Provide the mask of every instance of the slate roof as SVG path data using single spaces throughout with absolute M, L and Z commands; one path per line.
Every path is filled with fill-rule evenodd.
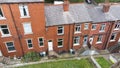
M 19 3 L 32 2 L 44 2 L 44 0 L 0 0 L 0 3 Z
M 69 12 L 64 12 L 63 7 L 63 5 L 58 5 L 46 6 L 45 9 L 46 22 L 46 26 L 51 26 L 55 25 L 68 24 L 79 23 L 88 22 L 92 21 L 87 11 L 84 11 L 87 10 L 84 5 L 85 4 L 71 4 L 69 8 Z M 82 8 L 83 10 L 81 10 Z
M 110 8 L 110 12 L 116 19 L 120 20 L 120 5 L 112 5 Z
M 65 24 L 81 23 L 86 23 L 88 22 L 97 23 L 109 21 L 113 21 L 120 20 L 120 5 L 111 5 L 109 11 L 110 12 L 104 13 L 102 10 L 103 6 L 101 5 L 97 6 L 93 5 L 81 4 L 70 4 L 69 6 L 69 10 L 68 12 L 64 12 L 63 7 L 63 5 L 59 5 L 45 6 L 45 10 L 46 22 L 46 26 L 62 25 Z

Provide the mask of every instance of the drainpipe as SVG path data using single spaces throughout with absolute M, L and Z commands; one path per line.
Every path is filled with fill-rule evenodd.
M 70 44 L 70 23 L 69 26 L 69 32 L 68 39 L 69 51 L 71 49 Z
M 75 26 L 74 28 L 75 24 L 74 22 L 73 27 L 72 38 L 72 50 L 74 47 L 74 43 L 73 45 L 74 39 L 74 30 Z
M 12 18 L 14 26 L 15 26 L 18 38 L 20 44 L 20 48 L 21 46 L 23 56 L 24 56 L 24 52 L 22 42 L 20 39 L 21 39 L 20 36 L 19 31 L 17 27 L 16 22 L 14 18 L 12 10 L 10 4 L 8 4 Z
M 110 26 L 107 34 L 108 34 L 107 38 L 106 39 L 105 48 L 103 49 L 107 49 L 109 44 L 112 33 L 112 32 L 114 28 L 114 23 L 110 23 Z M 107 39 L 108 39 L 108 40 L 107 41 Z

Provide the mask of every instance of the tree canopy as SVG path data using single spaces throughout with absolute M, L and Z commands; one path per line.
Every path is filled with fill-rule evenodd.
M 72 3 L 81 2 L 84 2 L 84 0 L 68 0 Z M 46 3 L 53 3 L 55 0 L 45 0 Z M 106 0 L 94 0 L 98 3 L 101 3 L 105 1 Z M 120 2 L 120 0 L 110 0 L 110 2 Z M 56 0 L 58 1 L 64 1 L 62 0 Z

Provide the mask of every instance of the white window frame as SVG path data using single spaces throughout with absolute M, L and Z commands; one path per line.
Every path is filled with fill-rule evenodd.
M 16 52 L 16 49 L 11 51 L 9 51 L 7 44 L 7 43 L 12 42 L 13 44 L 14 49 L 15 48 L 14 41 L 9 41 L 5 42 L 5 43 L 8 53 L 15 52 Z
M 92 25 L 91 29 L 94 30 L 96 30 L 97 24 L 92 24 Z M 92 27 L 95 26 L 95 28 Z
M 98 35 L 97 42 L 96 41 L 97 44 L 102 43 L 103 35 Z M 101 38 L 101 40 L 99 42 L 98 39 Z
M 28 5 L 26 4 L 19 4 L 19 9 L 21 17 L 19 18 L 29 18 L 30 16 L 29 17 L 29 12 Z M 26 15 L 27 13 L 26 17 L 23 12 L 23 5 L 26 11 Z
M 38 38 L 38 43 L 39 47 L 44 47 L 44 37 L 40 37 Z M 43 40 L 43 42 L 42 40 L 43 45 L 40 45 L 41 42 L 39 40 L 41 38 Z
M 32 39 L 26 39 L 26 44 L 27 42 L 28 49 L 32 49 L 33 47 L 33 43 Z M 31 43 L 28 43 L 28 40 L 31 40 Z M 29 44 L 32 44 L 32 47 L 29 47 Z
M 75 33 L 81 33 L 81 25 L 79 24 L 75 24 Z M 79 28 L 80 28 L 80 29 L 79 30 Z
M 6 28 L 1 28 L 1 26 L 3 26 L 6 24 L 1 24 L 3 25 L 0 25 L 0 31 L 2 36 L 0 37 L 10 37 L 11 35 L 11 33 L 9 29 L 8 25 L 6 25 L 8 27 Z M 3 29 L 8 29 L 9 34 L 4 34 L 2 30 Z
M 57 42 L 58 48 L 63 47 L 64 41 L 65 40 L 61 38 L 59 38 L 58 37 Z M 62 45 L 58 45 L 58 43 L 60 40 L 61 39 L 62 43 Z
M 120 41 L 120 37 L 118 41 L 119 43 Z
M 57 35 L 63 35 L 64 33 L 64 26 L 58 26 L 57 28 Z M 58 29 L 59 30 L 61 30 L 62 28 L 62 33 L 59 33 Z M 59 28 L 59 27 L 63 27 L 60 29 Z
M 88 30 L 89 28 L 89 23 L 85 23 L 84 26 L 84 30 Z
M 3 15 L 3 16 L 4 17 L 0 16 L 0 20 L 2 20 L 6 19 L 3 11 L 2 6 L 0 6 L 1 11 Z
M 26 34 L 33 34 L 33 31 L 32 31 L 32 26 L 30 22 L 26 22 L 21 24 L 23 24 L 23 30 L 24 30 L 24 33 L 26 35 Z M 26 30 L 26 28 L 24 26 L 25 26 L 25 24 L 29 24 L 30 26 L 29 26 L 29 29 L 30 29 L 28 33 L 28 30 Z M 28 29 L 28 28 L 27 29 Z
M 110 42 L 115 41 L 117 34 L 118 33 L 112 33 L 111 37 L 110 38 Z M 112 35 L 114 35 L 114 39 L 111 39 Z
M 74 47 L 75 46 L 80 45 L 80 37 L 79 36 L 75 36 L 73 42 Z M 76 38 L 77 43 L 74 43 L 74 41 Z
M 105 24 L 101 24 L 100 29 L 99 33 L 100 32 L 104 32 L 106 28 L 106 24 L 104 23 Z M 102 29 L 102 30 L 101 31 L 101 29 Z
M 114 30 L 120 30 L 120 21 L 117 23 L 115 23 L 115 27 Z

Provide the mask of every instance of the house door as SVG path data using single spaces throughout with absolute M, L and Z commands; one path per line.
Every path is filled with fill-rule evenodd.
M 48 43 L 48 51 L 53 51 L 53 44 L 52 40 L 49 40 Z
M 0 56 L 3 56 L 1 50 L 0 51 Z
M 93 36 L 92 35 L 89 39 L 90 44 L 92 44 L 93 40 Z
M 88 45 L 87 44 L 88 36 L 86 35 L 84 36 L 83 45 L 84 47 Z

